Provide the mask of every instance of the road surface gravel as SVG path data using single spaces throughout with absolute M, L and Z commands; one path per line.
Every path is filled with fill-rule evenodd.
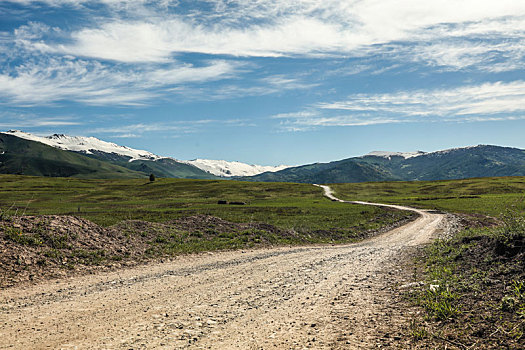
M 416 210 L 420 217 L 406 225 L 356 244 L 329 246 L 283 247 L 267 249 L 210 253 L 177 257 L 171 261 L 122 270 L 53 281 L 30 286 L 10 288 L 0 292 L 0 349 L 304 349 L 336 349 L 375 348 L 379 337 L 394 344 L 401 338 L 388 332 L 392 325 L 407 320 L 391 308 L 390 290 L 400 269 L 395 258 L 409 247 L 425 244 L 440 228 L 445 215 Z M 335 200 L 329 189 L 325 186 L 325 194 Z

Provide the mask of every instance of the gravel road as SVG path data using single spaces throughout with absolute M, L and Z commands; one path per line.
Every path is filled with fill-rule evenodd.
M 124 270 L 54 281 L 27 287 L 19 287 L 0 291 L 0 349 L 180 349 L 332 349 L 375 348 L 379 336 L 395 344 L 398 337 L 387 332 L 391 324 L 402 321 L 392 309 L 388 291 L 399 270 L 395 258 L 408 247 L 426 243 L 440 228 L 444 215 L 416 210 L 421 217 L 406 225 L 357 244 L 330 246 L 285 247 L 247 251 L 220 252 L 178 257 L 170 261 Z M 325 188 L 325 195 L 333 197 L 329 188 Z

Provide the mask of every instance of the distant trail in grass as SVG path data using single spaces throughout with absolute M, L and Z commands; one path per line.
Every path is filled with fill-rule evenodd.
M 356 204 L 361 205 L 366 205 L 380 207 L 391 208 L 399 210 L 411 211 L 423 215 L 424 211 L 414 208 L 404 206 L 388 204 L 377 203 L 360 201 L 350 201 L 339 199 L 333 194 L 333 190 L 329 187 L 331 186 L 314 184 L 313 185 L 324 189 L 324 195 L 333 201 L 344 203 Z
M 525 177 L 495 177 L 493 178 L 477 178 L 458 180 L 431 181 L 395 182 L 381 182 L 334 184 L 329 184 L 339 198 L 346 200 L 366 201 L 405 205 L 418 208 L 435 209 L 450 212 L 483 214 L 497 217 L 511 206 L 518 210 L 525 210 Z

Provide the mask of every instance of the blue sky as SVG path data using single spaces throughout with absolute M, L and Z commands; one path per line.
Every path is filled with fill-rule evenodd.
M 270 165 L 328 161 L 364 154 L 374 150 L 407 151 L 427 151 L 478 144 L 493 144 L 525 148 L 525 0 L 351 0 L 347 1 L 289 0 L 272 1 L 256 0 L 176 1 L 114 0 L 19 0 L 0 2 L 0 130 L 17 129 L 41 135 L 61 133 L 94 137 L 180 159 L 204 158 L 233 160 Z

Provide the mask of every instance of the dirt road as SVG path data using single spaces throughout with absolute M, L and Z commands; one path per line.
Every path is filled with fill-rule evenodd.
M 396 335 L 384 331 L 400 317 L 391 311 L 387 290 L 395 279 L 398 270 L 393 259 L 406 247 L 426 243 L 440 226 L 443 215 L 418 211 L 422 217 L 404 226 L 357 244 L 333 246 L 286 247 L 252 251 L 223 252 L 180 257 L 168 262 L 115 272 L 61 280 L 24 288 L 20 287 L 1 291 L 0 306 L 0 348 L 31 349 L 173 349 L 179 348 L 210 349 L 290 349 L 375 348 L 379 330 L 383 339 L 398 340 Z

